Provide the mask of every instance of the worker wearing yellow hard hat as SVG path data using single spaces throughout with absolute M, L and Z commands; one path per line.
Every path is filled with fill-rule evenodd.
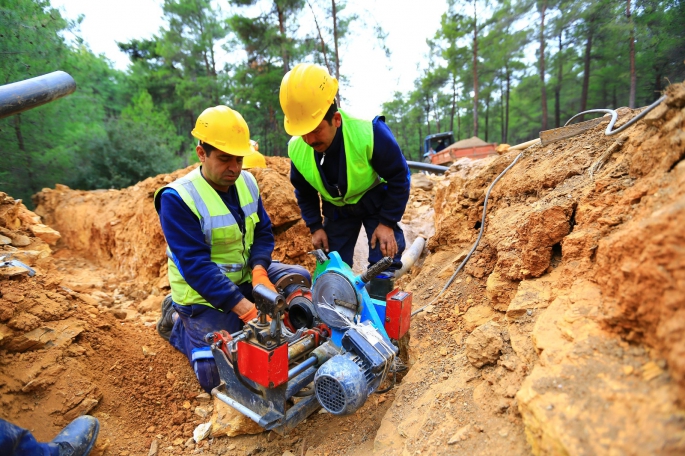
M 371 121 L 358 119 L 337 108 L 336 96 L 339 87 L 337 79 L 331 76 L 326 68 L 312 64 L 298 64 L 283 77 L 280 88 L 280 103 L 285 116 L 284 127 L 287 133 L 293 136 L 287 149 L 292 163 L 290 176 L 304 221 L 311 231 L 313 246 L 328 251 L 337 251 L 345 262 L 352 265 L 355 244 L 361 227 L 365 228 L 369 241 L 369 263 L 375 263 L 387 255 L 395 259 L 388 272 L 401 268 L 400 256 L 405 246 L 404 234 L 398 224 L 402 217 L 409 197 L 410 183 L 407 163 L 383 116 L 378 116 Z
M 250 140 L 251 145 L 253 153 L 243 158 L 243 168 L 249 169 L 254 168 L 267 168 L 265 157 L 259 151 L 259 146 L 257 142 L 253 140 Z
M 258 315 L 251 296 L 253 287 L 261 284 L 276 291 L 271 279 L 292 273 L 310 277 L 305 268 L 272 262 L 274 239 L 271 221 L 264 208 L 255 176 L 242 169 L 245 161 L 259 155 L 251 141 L 248 125 L 238 112 L 226 106 L 215 106 L 207 109 L 199 115 L 191 134 L 199 140 L 195 151 L 202 165 L 155 192 L 155 205 L 167 243 L 168 271 L 171 294 L 162 303 L 162 316 L 157 325 L 158 333 L 187 356 L 202 387 L 209 392 L 220 383 L 214 359 L 204 337 L 209 332 L 224 330 L 233 334 Z

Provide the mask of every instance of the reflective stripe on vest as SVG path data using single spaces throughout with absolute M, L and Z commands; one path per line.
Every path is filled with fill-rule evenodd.
M 378 175 L 371 165 L 373 150 L 374 139 L 372 122 L 349 117 L 343 111 L 339 110 L 343 121 L 342 129 L 345 152 L 347 179 L 347 190 L 344 196 L 333 197 L 326 189 L 318 169 L 316 161 L 316 153 L 313 148 L 306 144 L 301 137 L 293 137 L 288 146 L 288 153 L 293 163 L 306 180 L 320 193 L 323 199 L 337 206 L 357 203 L 366 192 L 384 181 Z
M 238 199 L 245 216 L 245 233 L 241 233 L 235 218 L 221 198 L 202 176 L 200 168 L 197 168 L 184 177 L 173 182 L 166 187 L 174 189 L 193 213 L 198 217 L 205 243 L 211 247 L 211 259 L 228 279 L 238 284 L 251 280 L 251 271 L 246 267 L 254 237 L 254 227 L 259 222 L 258 209 L 259 191 L 255 178 L 249 172 L 243 171 L 235 183 Z M 167 247 L 169 278 L 174 302 L 182 305 L 197 304 L 211 305 L 196 291 L 189 286 L 183 277 L 183 273 L 171 249 Z M 155 200 L 159 196 L 161 189 L 155 193 Z

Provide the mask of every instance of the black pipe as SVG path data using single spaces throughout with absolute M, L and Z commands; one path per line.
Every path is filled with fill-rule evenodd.
M 76 84 L 74 80 L 68 73 L 61 71 L 56 71 L 47 74 L 26 80 L 0 86 L 0 118 L 2 118 L 25 111 L 50 102 L 70 94 L 76 90 Z
M 439 173 L 443 173 L 449 169 L 448 167 L 426 163 L 420 162 L 411 161 L 407 161 L 409 168 L 418 170 L 435 172 Z

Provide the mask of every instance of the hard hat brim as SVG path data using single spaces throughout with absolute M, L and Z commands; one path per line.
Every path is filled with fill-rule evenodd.
M 287 134 L 294 136 L 303 136 L 315 130 L 320 124 L 323 120 L 325 116 L 326 112 L 323 112 L 320 119 L 316 118 L 312 118 L 312 120 L 307 122 L 300 122 L 296 124 L 292 123 L 286 116 L 284 119 L 284 128 Z

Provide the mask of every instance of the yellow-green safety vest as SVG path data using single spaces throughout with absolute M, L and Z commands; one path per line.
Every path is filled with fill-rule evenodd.
M 253 175 L 243 170 L 235 183 L 240 205 L 245 215 L 245 234 L 241 233 L 238 223 L 218 194 L 203 177 L 199 167 L 185 176 L 164 187 L 174 189 L 199 220 L 205 241 L 211 248 L 211 259 L 225 275 L 230 280 L 237 285 L 251 280 L 251 271 L 247 264 L 254 239 L 254 229 L 259 220 L 258 211 L 259 188 Z M 174 253 L 167 246 L 168 266 L 168 275 L 174 302 L 183 305 L 198 304 L 213 306 L 207 301 L 185 281 L 174 260 Z M 155 194 L 156 200 L 162 189 L 160 187 Z
M 345 150 L 347 177 L 347 189 L 345 195 L 334 197 L 329 194 L 324 185 L 316 163 L 316 153 L 312 147 L 305 143 L 301 137 L 293 137 L 288 146 L 288 154 L 296 168 L 302 175 L 321 195 L 323 199 L 337 206 L 357 203 L 368 190 L 385 181 L 381 179 L 371 165 L 374 139 L 372 122 L 347 116 L 341 109 L 340 112 L 342 118 L 343 138 Z

